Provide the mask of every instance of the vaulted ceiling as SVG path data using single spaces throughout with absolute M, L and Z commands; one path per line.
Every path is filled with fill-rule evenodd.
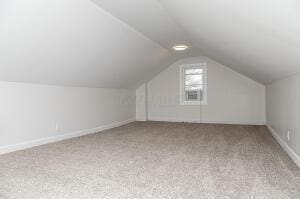
M 194 56 L 205 55 L 253 79 L 265 84 L 284 77 L 300 72 L 300 2 L 293 0 L 226 0 L 80 0 L 0 0 L 0 81 L 14 81 L 61 85 L 99 87 L 133 88 L 146 81 L 172 63 L 181 58 Z M 191 47 L 185 53 L 175 53 L 170 48 L 176 44 L 187 44 Z

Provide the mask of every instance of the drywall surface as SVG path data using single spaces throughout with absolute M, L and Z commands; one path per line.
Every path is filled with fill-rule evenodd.
M 216 0 L 160 0 L 167 12 L 185 32 L 193 42 L 193 46 L 196 46 L 202 50 L 202 55 L 205 55 L 247 76 L 266 84 L 294 74 L 300 71 L 300 63 L 299 48 L 300 40 L 299 36 L 300 32 L 300 12 L 295 8 L 299 8 L 300 2 L 293 0 L 262 0 L 253 0 L 247 1 L 228 0 L 224 1 Z
M 49 137 L 53 137 L 84 130 L 99 127 L 133 119 L 135 118 L 135 91 L 127 90 L 94 88 L 72 87 L 63 87 L 42 85 L 19 83 L 0 82 L 0 149 L 6 146 L 13 145 Z
M 196 57 L 192 58 L 183 59 L 173 64 L 152 79 L 148 84 L 148 120 L 177 121 L 201 122 L 208 123 L 221 123 L 244 124 L 265 124 L 265 86 L 242 75 L 206 57 Z M 207 92 L 208 100 L 208 104 L 200 106 L 198 105 L 180 105 L 180 65 L 185 64 L 202 63 L 207 62 L 208 74 L 208 88 Z
M 300 74 L 288 78 L 277 81 L 271 84 L 266 87 L 266 93 L 267 115 L 267 124 L 271 126 L 285 143 L 295 152 L 300 156 L 300 121 L 299 117 L 300 109 Z M 287 132 L 290 131 L 290 138 L 288 141 Z
M 125 88 L 135 88 L 146 79 L 150 79 L 174 59 L 169 50 L 162 47 L 132 28 L 89 0 L 28 0 L 24 1 L 14 0 L 0 0 L 0 7 L 0 81 L 25 82 L 56 85 L 94 87 Z
M 138 88 L 136 90 L 136 120 L 139 121 L 146 121 L 147 119 L 147 101 L 146 97 L 147 87 L 145 83 Z

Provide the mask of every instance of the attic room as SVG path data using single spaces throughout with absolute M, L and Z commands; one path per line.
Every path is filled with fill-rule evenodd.
M 300 41 L 300 3 L 293 0 L 239 0 L 121 0 L 0 0 L 0 199 L 203 199 L 233 198 L 240 199 L 300 199 Z

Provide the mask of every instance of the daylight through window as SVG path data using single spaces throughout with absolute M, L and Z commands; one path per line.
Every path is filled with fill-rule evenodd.
M 206 101 L 206 71 L 206 65 L 204 64 L 195 65 L 181 66 L 181 77 L 182 81 L 181 90 L 181 100 L 182 104 L 198 104 L 202 103 Z

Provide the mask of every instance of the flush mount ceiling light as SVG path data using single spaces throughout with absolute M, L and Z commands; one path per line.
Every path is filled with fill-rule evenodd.
M 177 45 L 172 47 L 174 48 L 173 49 L 176 51 L 183 51 L 187 49 L 189 47 L 186 45 Z

